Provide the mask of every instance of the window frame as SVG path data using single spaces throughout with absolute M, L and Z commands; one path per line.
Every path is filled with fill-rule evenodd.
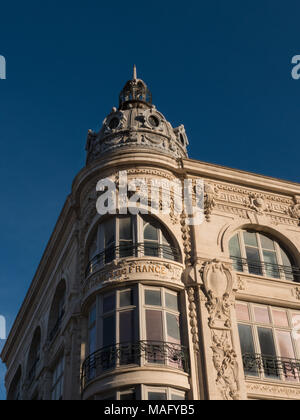
M 288 332 L 290 335 L 294 357 L 291 359 L 300 360 L 300 343 L 298 345 L 292 333 L 293 329 L 293 316 L 298 314 L 296 310 L 269 305 L 257 303 L 241 301 L 236 301 L 236 304 L 241 304 L 247 306 L 249 315 L 249 320 L 240 320 L 237 314 L 237 324 L 250 326 L 252 335 L 255 353 L 262 355 L 260 340 L 259 339 L 258 328 L 266 328 L 272 331 L 272 335 L 274 343 L 276 355 L 274 357 L 285 359 L 288 357 L 281 356 L 280 348 L 276 332 Z M 285 311 L 289 326 L 281 326 L 277 325 L 273 315 L 273 310 Z M 290 381 L 285 378 L 283 373 L 279 372 L 280 378 L 274 379 L 266 376 L 264 372 L 258 372 L 258 375 L 246 375 L 247 377 L 254 378 L 260 377 L 266 380 L 279 380 L 291 384 L 300 382 L 300 380 Z M 270 323 L 256 321 L 255 316 L 255 308 L 267 308 Z M 300 317 L 300 310 L 299 315 Z
M 52 401 L 56 401 L 63 400 L 64 392 L 64 387 L 65 383 L 64 379 L 65 367 L 65 359 L 64 355 L 61 355 L 60 357 L 56 359 L 56 361 L 53 366 L 52 373 L 51 394 L 51 399 Z M 56 391 L 58 386 L 61 382 L 61 394 L 59 398 L 57 399 L 58 398 L 53 399 L 53 395 L 54 391 Z M 54 381 L 54 376 L 57 369 L 58 369 L 61 363 L 62 367 L 61 372 Z
M 171 234 L 161 221 L 150 215 L 129 215 L 118 215 L 104 218 L 99 221 L 93 232 L 90 240 L 87 244 L 87 263 L 89 264 L 100 255 L 104 255 L 99 262 L 94 265 L 101 268 L 116 259 L 135 257 L 139 258 L 146 257 L 166 259 L 172 261 L 176 261 L 176 257 L 178 253 L 178 260 L 181 261 L 182 259 L 181 253 L 178 244 Z M 154 242 L 157 244 L 158 250 L 157 256 L 147 255 L 145 251 L 146 246 L 145 245 L 144 230 L 151 221 L 158 224 L 158 241 Z M 108 251 L 105 247 L 104 227 L 109 221 L 113 221 L 114 229 L 114 258 L 110 259 L 106 261 L 105 251 Z M 120 239 L 120 219 L 131 218 L 131 238 L 127 240 Z M 133 250 L 132 255 L 124 256 L 121 255 L 121 242 L 128 242 L 132 244 Z M 171 251 L 170 256 L 165 253 L 164 247 L 169 248 Z M 173 249 L 177 250 L 175 256 Z M 91 274 L 95 271 L 93 270 L 88 274 Z M 92 247 L 96 248 L 91 252 Z M 147 221 L 148 216 L 150 220 Z
M 229 243 L 234 237 L 238 238 L 239 247 L 241 256 L 240 258 L 244 261 L 246 261 L 246 263 L 233 260 L 233 264 L 237 264 L 241 265 L 241 270 L 236 268 L 236 271 L 251 275 L 256 275 L 262 277 L 278 280 L 282 280 L 290 282 L 296 282 L 294 273 L 292 273 L 289 275 L 285 273 L 284 269 L 280 269 L 280 267 L 288 267 L 293 268 L 293 259 L 287 251 L 277 240 L 277 239 L 269 235 L 265 232 L 254 231 L 252 230 L 242 229 L 237 232 L 230 238 Z M 252 260 L 248 259 L 246 249 L 248 248 L 252 248 L 258 251 L 260 261 L 257 263 L 261 266 L 257 269 L 261 270 L 261 274 L 252 273 L 250 272 L 249 265 L 251 266 L 251 261 Z M 267 269 L 269 263 L 265 261 L 264 251 L 274 252 L 277 262 L 274 266 L 278 266 L 278 276 L 271 276 L 268 272 L 268 267 Z M 252 245 L 248 245 L 245 243 L 244 232 L 253 233 L 256 235 L 257 247 Z M 260 235 L 263 235 L 269 238 L 273 242 L 274 246 L 274 251 L 269 249 L 263 248 Z M 281 252 L 282 251 L 285 253 L 290 263 L 290 266 L 288 266 L 284 263 Z M 239 258 L 234 256 L 230 255 L 230 259 Z M 293 276 L 293 280 L 289 279 L 288 276 Z M 230 246 L 229 248 L 229 254 L 230 252 Z M 274 267 L 274 271 L 277 269 Z

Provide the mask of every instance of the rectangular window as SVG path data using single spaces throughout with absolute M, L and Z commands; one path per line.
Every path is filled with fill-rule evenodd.
M 300 352 L 300 313 L 296 313 L 288 309 L 276 308 L 248 303 L 249 310 L 247 314 L 245 303 L 241 302 L 236 302 L 237 316 L 239 323 L 239 333 L 244 364 L 244 368 L 246 375 L 259 374 L 262 378 L 296 382 L 299 382 L 300 376 L 300 371 L 298 368 Z M 255 357 L 251 357 L 251 353 L 256 354 Z M 299 331 L 299 338 L 297 332 L 297 331 Z
M 260 275 L 264 274 L 262 272 L 262 268 L 260 259 L 259 250 L 255 248 L 246 247 L 246 252 L 248 263 L 248 269 L 250 274 Z
M 146 322 L 147 340 L 150 341 L 162 342 L 163 340 L 163 329 L 162 312 L 160 311 L 150 310 L 146 310 Z
M 239 324 L 238 327 L 242 354 L 245 367 L 245 374 L 251 376 L 258 376 L 258 371 L 253 361 L 256 357 L 254 344 L 251 326 L 247 325 Z
M 276 359 L 276 353 L 274 340 L 273 333 L 272 329 L 260 327 L 258 327 L 258 333 L 259 341 L 261 352 L 264 368 L 264 372 L 266 377 L 275 378 L 279 378 L 279 372 L 277 368 Z
M 132 219 L 129 215 L 129 217 L 125 217 L 119 218 L 119 254 L 120 258 L 124 258 L 126 257 L 133 256 L 133 238 L 132 223 Z
M 58 360 L 58 361 L 53 370 L 52 383 L 52 400 L 62 400 L 63 398 L 63 394 L 64 374 L 64 359 L 63 357 Z

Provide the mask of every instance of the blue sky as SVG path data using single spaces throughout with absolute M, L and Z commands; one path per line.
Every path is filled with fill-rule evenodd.
M 201 160 L 299 182 L 300 82 L 291 78 L 291 58 L 300 53 L 299 29 L 300 1 L 259 0 L 153 1 L 149 3 L 134 0 L 107 2 L 89 0 L 81 1 L 13 1 L 1 3 L 0 16 L 0 54 L 7 59 L 7 80 L 0 80 L 0 185 L 1 201 L 0 212 L 1 234 L 0 314 L 5 316 L 10 328 L 33 276 L 65 199 L 70 191 L 72 179 L 85 163 L 84 147 L 88 128 L 99 129 L 104 118 L 118 102 L 118 95 L 125 82 L 131 77 L 132 67 L 136 62 L 139 76 L 145 80 L 152 92 L 155 105 L 175 126 L 184 123 L 190 142 L 190 157 Z M 0 366 L 0 384 L 4 369 Z M 5 395 L 0 385 L 0 398 Z

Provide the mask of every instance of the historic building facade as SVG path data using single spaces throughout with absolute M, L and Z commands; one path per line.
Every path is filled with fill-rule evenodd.
M 300 399 L 300 248 L 300 185 L 189 159 L 187 153 L 188 140 L 183 125 L 175 129 L 152 104 L 151 94 L 143 81 L 134 73 L 133 79 L 126 84 L 120 95 L 119 109 L 114 108 L 106 118 L 99 133 L 88 132 L 86 167 L 77 175 L 29 290 L 11 331 L 1 356 L 7 367 L 6 383 L 8 399 L 84 399 L 205 400 Z M 198 225 L 188 225 L 185 212 L 178 214 L 172 204 L 169 214 L 120 214 L 102 216 L 97 212 L 96 201 L 105 191 L 99 192 L 97 186 L 100 179 L 109 178 L 119 194 L 120 171 L 126 171 L 129 181 L 142 177 L 149 184 L 156 179 L 162 186 L 158 207 L 162 206 L 164 186 L 173 181 L 204 180 L 204 222 Z

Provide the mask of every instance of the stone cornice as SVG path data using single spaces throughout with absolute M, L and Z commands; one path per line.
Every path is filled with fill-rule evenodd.
M 269 191 L 292 196 L 296 195 L 300 195 L 300 184 L 298 183 L 267 176 L 231 168 L 190 159 L 182 159 L 183 168 L 186 172 L 200 177 L 212 179 L 214 181 L 218 180 L 233 183 L 237 185 L 263 190 L 264 192 Z

